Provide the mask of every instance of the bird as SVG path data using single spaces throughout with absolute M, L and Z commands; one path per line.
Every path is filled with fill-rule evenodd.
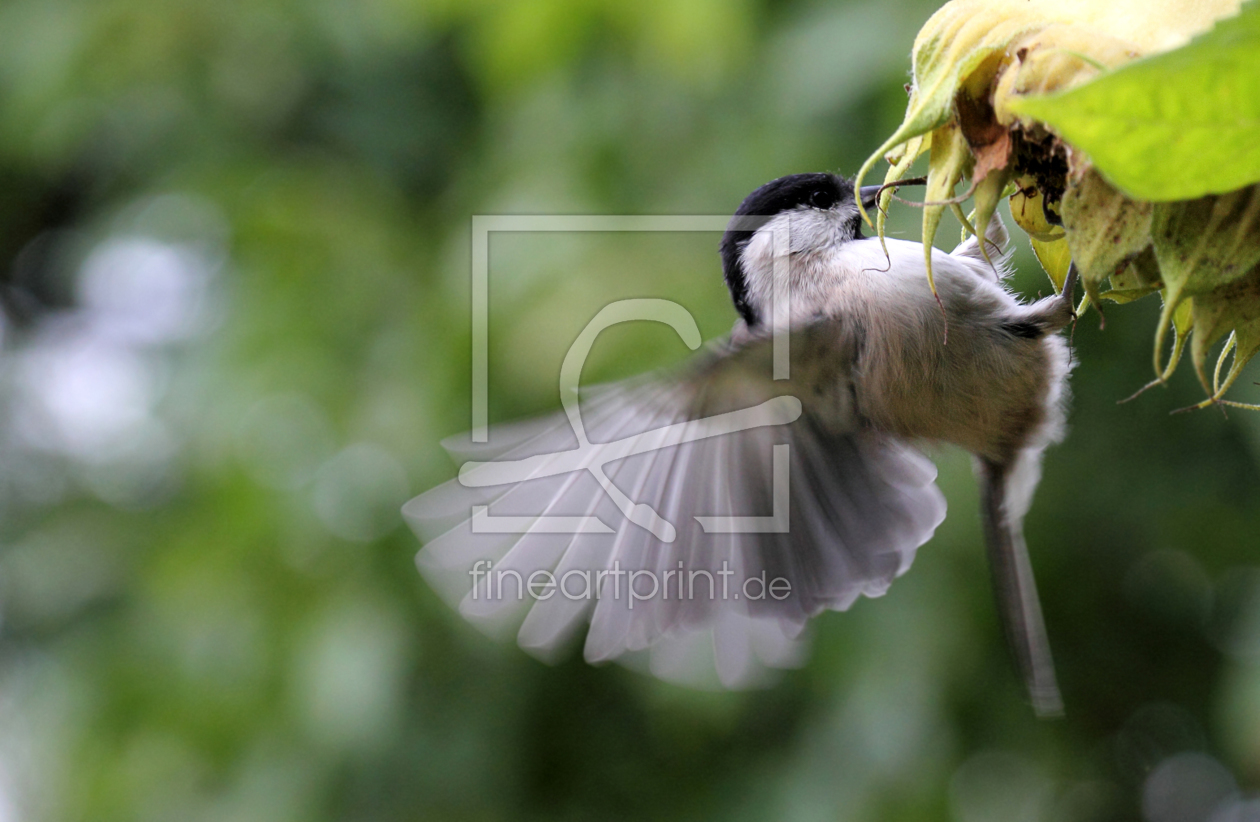
M 443 443 L 461 465 L 459 476 L 407 502 L 402 513 L 423 544 L 416 564 L 435 590 L 471 622 L 493 636 L 510 637 L 541 660 L 558 660 L 580 644 L 589 663 L 615 660 L 669 681 L 700 687 L 743 688 L 772 683 L 775 671 L 804 663 L 809 620 L 825 610 L 846 611 L 859 597 L 881 597 L 943 520 L 946 506 L 923 446 L 946 442 L 971 452 L 980 491 L 983 531 L 997 607 L 1015 666 L 1037 715 L 1056 716 L 1063 708 L 1022 525 L 1040 476 L 1043 451 L 1064 436 L 1071 356 L 1062 330 L 1073 321 L 1073 275 L 1061 293 L 1025 303 L 1009 289 L 1009 237 L 999 216 L 952 251 L 931 250 L 935 289 L 929 285 L 922 245 L 912 241 L 864 236 L 862 209 L 876 206 L 881 187 L 861 188 L 839 174 L 824 172 L 784 176 L 756 188 L 738 207 L 718 245 L 722 271 L 737 317 L 731 332 L 679 367 L 601 386 L 577 388 L 569 358 L 563 412 L 491 429 L 487 443 L 456 436 Z M 700 349 L 698 330 L 666 305 L 642 301 L 603 321 L 645 318 L 670 323 L 691 348 Z

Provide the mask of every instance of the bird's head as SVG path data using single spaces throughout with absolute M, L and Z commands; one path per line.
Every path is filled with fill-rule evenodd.
M 861 238 L 861 217 L 856 206 L 852 182 L 831 173 L 804 173 L 782 177 L 765 184 L 747 196 L 736 212 L 720 243 L 724 275 L 736 309 L 750 329 L 768 320 L 768 304 L 775 257 L 820 251 Z M 880 186 L 862 187 L 863 204 L 869 209 L 874 207 Z

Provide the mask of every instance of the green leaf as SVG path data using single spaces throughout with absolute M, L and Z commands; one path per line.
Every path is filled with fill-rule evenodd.
M 1066 240 L 1061 238 L 1051 242 L 1044 242 L 1035 238 L 1030 238 L 1033 251 L 1037 259 L 1049 277 L 1057 293 L 1061 293 L 1065 282 L 1069 267 L 1072 261 L 1070 249 Z
M 1181 48 L 1134 62 L 1065 92 L 1011 101 L 1013 111 L 1045 122 L 1070 144 L 1084 151 L 1111 182 L 1135 199 L 1154 201 L 1192 199 L 1211 193 L 1224 193 L 1260 180 L 1260 2 L 1246 2 L 1238 16 L 1219 21 L 1214 28 Z

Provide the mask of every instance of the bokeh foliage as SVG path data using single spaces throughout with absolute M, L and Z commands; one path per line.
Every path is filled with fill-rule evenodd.
M 936 450 L 952 515 L 887 597 L 819 618 L 811 662 L 769 691 L 695 694 L 614 667 L 545 666 L 469 630 L 418 578 L 398 505 L 454 473 L 437 440 L 469 426 L 469 218 L 478 213 L 728 213 L 756 185 L 786 172 L 854 169 L 901 119 L 909 44 L 933 3 L 542 0 L 193 3 L 143 0 L 12 0 L 0 7 L 0 246 L 4 255 L 0 428 L 0 820 L 200 820 L 682 818 L 821 820 L 1135 819 L 1206 819 L 1158 814 L 1160 793 L 1207 785 L 1200 804 L 1260 785 L 1260 423 L 1254 415 L 1166 415 L 1198 397 L 1192 374 L 1127 406 L 1114 402 L 1143 383 L 1152 305 L 1077 328 L 1073 433 L 1053 452 L 1027 528 L 1068 706 L 1064 722 L 1036 722 L 1012 673 L 990 599 L 967 458 Z M 553 407 L 561 354 L 598 307 L 621 296 L 663 296 L 687 305 L 709 337 L 733 322 L 710 236 L 519 236 L 496 237 L 491 250 L 491 419 Z M 618 329 L 600 337 L 586 379 L 611 379 L 679 359 L 684 347 L 652 329 Z M 1045 283 L 1026 247 L 1018 283 L 1031 295 Z M 890 232 L 913 238 L 916 215 L 892 215 Z

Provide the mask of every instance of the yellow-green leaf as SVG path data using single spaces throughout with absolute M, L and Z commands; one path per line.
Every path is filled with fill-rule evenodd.
M 1084 151 L 1111 182 L 1134 198 L 1149 201 L 1184 200 L 1233 190 L 1260 180 L 1260 2 L 1245 3 L 1237 16 L 1219 21 L 1214 28 L 1183 47 L 1134 62 L 1066 91 L 1011 100 L 1008 107 L 1018 114 L 1044 122 L 1071 144 Z

